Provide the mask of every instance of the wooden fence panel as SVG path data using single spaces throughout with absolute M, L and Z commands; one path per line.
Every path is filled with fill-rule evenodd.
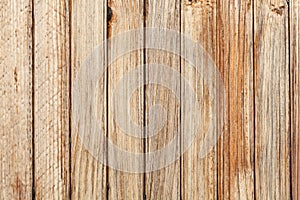
M 145 185 L 146 199 L 180 199 L 180 159 L 162 169 L 156 169 L 157 163 L 164 163 L 166 156 L 159 157 L 150 168 L 151 153 L 162 150 L 174 140 L 176 144 L 176 149 L 180 151 L 180 140 L 173 139 L 180 134 L 180 97 L 176 96 L 171 89 L 158 84 L 150 84 L 151 80 L 157 79 L 166 80 L 172 83 L 175 88 L 180 89 L 180 80 L 171 80 L 171 74 L 165 71 L 163 67 L 155 68 L 159 65 L 163 65 L 170 69 L 175 70 L 180 74 L 180 57 L 177 55 L 173 55 L 169 52 L 164 52 L 160 49 L 146 49 L 145 54 L 146 70 L 146 89 L 145 93 L 146 113 L 146 136 L 154 135 L 146 138 L 146 169 L 155 170 L 145 174 Z M 162 29 L 161 33 L 164 34 L 163 29 L 169 29 L 180 32 L 180 0 L 148 0 L 146 6 L 146 19 L 145 26 L 148 28 L 158 28 Z M 150 30 L 146 32 L 146 48 L 152 43 L 157 42 L 171 48 L 180 48 L 180 40 L 164 40 L 155 36 L 154 31 Z M 165 109 L 160 114 L 151 112 L 152 107 L 159 105 Z M 166 121 L 163 122 L 159 120 L 164 115 Z M 159 129 L 161 122 L 164 123 L 162 129 Z M 153 133 L 151 132 L 157 129 L 157 132 Z M 168 153 L 176 154 L 175 151 Z
M 33 112 L 32 108 L 33 104 L 32 91 L 33 59 L 32 50 L 33 49 L 32 42 L 33 38 L 32 31 L 32 13 L 33 7 L 30 1 L 6 0 L 0 2 L 0 27 L 1 25 L 0 55 L 0 132 L 0 199 L 32 199 L 32 188 L 33 177 L 32 152 L 33 154 L 32 144 L 33 130 L 32 132 L 33 118 Z
M 143 49 L 144 42 L 142 33 L 139 40 L 135 37 L 124 39 L 124 46 L 120 46 L 120 42 L 108 42 L 108 110 L 108 139 L 123 152 L 127 151 L 133 154 L 144 153 L 143 127 L 144 123 L 144 87 L 138 88 L 132 94 L 129 88 L 144 83 L 144 70 L 142 66 L 144 64 Z M 133 170 L 138 163 L 130 161 L 135 156 L 122 157 L 118 156 L 118 152 L 111 151 L 109 146 L 108 158 L 110 165 L 108 173 L 108 182 L 109 186 L 108 199 L 142 199 L 144 190 L 144 178 L 143 173 L 137 173 L 140 171 L 128 171 L 125 169 Z M 128 31 L 132 31 L 136 29 L 142 29 L 144 25 L 144 1 L 119 0 L 115 0 L 108 3 L 112 10 L 112 18 L 108 25 L 108 38 L 118 37 L 118 35 Z M 136 51 L 128 52 L 120 57 L 116 58 L 121 49 L 139 47 Z M 134 123 L 140 128 L 141 132 L 136 138 L 129 134 L 138 134 L 128 127 Z M 121 119 L 123 114 L 130 112 L 131 118 L 129 116 L 124 122 L 116 123 Z M 127 80 L 126 75 L 130 74 L 133 69 L 138 71 Z M 114 93 L 119 89 L 121 83 L 124 88 L 119 94 Z M 114 169 L 114 164 L 118 163 L 118 169 Z M 123 98 L 118 98 L 118 96 L 129 97 L 131 99 Z M 141 161 L 142 167 L 144 160 L 142 157 Z M 118 95 L 114 98 L 114 94 Z M 136 67 L 141 66 L 140 69 Z
M 236 0 L 232 1 L 222 0 L 218 2 L 218 18 L 217 22 L 218 34 L 218 66 L 222 72 L 227 96 L 227 101 L 225 119 L 225 130 L 219 142 L 218 159 L 218 178 L 219 182 L 218 188 L 219 198 L 223 199 L 254 199 L 254 109 L 253 58 L 253 1 Z
M 299 111 L 300 69 L 300 0 L 96 0 L 92 1 L 80 0 L 1 0 L 0 5 L 0 123 L 0 199 L 185 199 L 300 199 L 300 115 Z
M 217 107 L 212 108 L 212 104 L 217 105 L 212 101 L 213 95 L 209 91 L 205 76 L 210 76 L 206 73 L 206 69 L 209 68 L 214 71 L 213 76 L 208 78 L 213 81 L 217 81 L 214 76 L 217 69 L 215 66 L 211 65 L 209 60 L 212 59 L 215 63 L 217 54 L 217 1 L 213 0 L 208 1 L 186 0 L 182 1 L 181 30 L 182 34 L 193 40 L 206 52 L 202 55 L 197 53 L 199 49 L 195 49 L 191 46 L 189 46 L 189 42 L 185 40 L 181 41 L 182 45 L 182 55 L 181 68 L 182 76 L 188 80 L 188 83 L 181 83 L 182 104 L 190 98 L 184 89 L 189 82 L 193 88 L 197 97 L 197 101 L 200 111 L 194 111 L 186 112 L 187 107 L 183 106 L 181 113 L 186 113 L 181 115 L 182 127 L 182 143 L 187 144 L 188 136 L 192 130 L 190 130 L 190 119 L 195 113 L 193 112 L 199 112 L 199 122 L 194 121 L 191 123 L 198 123 L 199 127 L 196 131 L 197 135 L 191 146 L 183 155 L 181 169 L 182 167 L 182 197 L 185 199 L 217 199 L 217 147 L 213 146 L 205 157 L 200 156 L 201 150 L 205 147 L 204 140 L 209 134 L 216 134 L 217 128 L 210 133 L 208 129 L 209 125 L 217 127 L 217 120 L 213 121 L 212 116 L 217 113 Z M 194 54 L 195 60 L 199 59 L 199 62 L 193 63 L 197 66 L 193 66 L 184 59 Z M 218 116 L 224 117 L 218 114 Z
M 34 178 L 34 182 L 36 193 L 36 199 L 65 199 L 69 198 L 70 188 L 70 157 L 69 159 L 70 149 L 69 140 L 70 134 L 69 127 L 70 93 L 69 88 L 70 84 L 70 44 L 69 1 L 44 1 L 34 0 L 34 24 L 35 28 L 34 47 L 34 104 L 34 161 L 35 165 Z
M 76 98 L 87 97 L 84 92 L 80 96 L 73 97 L 73 92 L 74 86 L 78 78 L 80 70 L 94 51 L 106 38 L 106 8 L 107 2 L 102 0 L 89 1 L 83 0 L 72 1 L 71 18 L 71 55 L 72 77 L 71 81 L 72 93 L 72 104 L 73 104 Z M 71 162 L 71 191 L 72 189 L 71 199 L 107 199 L 107 167 L 96 158 L 97 154 L 92 154 L 91 149 L 84 142 L 85 137 L 80 138 L 78 134 L 80 129 L 84 130 L 84 134 L 90 134 L 91 128 L 88 124 L 83 124 L 87 127 L 79 127 L 72 117 L 72 127 L 71 131 L 72 135 Z M 101 124 L 104 133 L 107 137 L 107 114 L 106 109 L 107 78 L 105 75 L 99 82 L 98 92 L 96 94 L 99 98 L 97 110 L 92 112 L 99 112 L 98 119 Z M 98 55 L 103 65 L 105 60 L 105 53 Z M 80 81 L 84 82 L 90 77 L 81 77 Z M 105 152 L 100 152 L 104 159 L 107 158 Z M 106 145 L 101 143 L 97 144 L 92 144 L 97 146 Z M 72 105 L 72 112 L 73 116 L 75 111 Z M 88 102 L 84 102 L 86 103 L 85 108 Z M 94 140 L 97 142 L 100 140 Z
M 288 6 L 286 1 L 282 0 L 256 0 L 254 10 L 255 50 L 254 62 L 255 72 L 255 139 L 254 143 L 255 147 L 255 194 L 257 199 L 290 199 L 290 149 L 290 120 L 289 77 L 289 66 L 288 15 Z
M 300 0 L 294 0 L 290 2 L 290 48 L 290 59 L 291 93 L 291 103 L 292 113 L 291 117 L 292 135 L 291 143 L 292 145 L 292 167 L 291 175 L 292 181 L 291 179 L 292 189 L 292 195 L 293 199 L 300 199 L 300 97 L 299 99 L 300 91 L 300 38 L 299 40 L 300 32 Z

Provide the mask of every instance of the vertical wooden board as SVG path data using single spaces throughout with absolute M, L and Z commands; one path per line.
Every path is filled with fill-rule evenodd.
M 111 142 L 123 152 L 127 152 L 127 157 L 119 157 L 117 153 L 109 150 L 108 155 L 109 163 L 113 163 L 108 172 L 108 184 L 109 186 L 108 199 L 143 199 L 143 188 L 144 184 L 142 171 L 135 171 L 136 162 L 130 160 L 135 156 L 130 154 L 144 153 L 143 135 L 139 135 L 135 137 L 130 134 L 138 133 L 128 127 L 133 124 L 137 125 L 141 130 L 140 134 L 143 134 L 143 126 L 144 92 L 143 87 L 139 88 L 134 86 L 144 83 L 144 71 L 142 66 L 144 62 L 143 55 L 143 49 L 144 39 L 143 35 L 144 15 L 144 1 L 115 0 L 108 3 L 112 10 L 112 18 L 108 25 L 108 38 L 121 38 L 122 42 L 108 42 L 108 124 L 108 137 Z M 138 36 L 133 34 L 127 39 L 118 36 L 126 32 L 141 29 L 141 34 Z M 136 51 L 128 52 L 124 55 L 117 55 L 123 49 L 129 49 L 134 47 L 138 47 Z M 123 119 L 123 112 L 131 115 L 127 118 Z M 133 69 L 138 71 L 133 75 L 129 75 Z M 134 87 L 135 91 L 132 94 L 129 88 Z M 121 82 L 123 89 L 119 91 Z M 130 77 L 126 80 L 127 74 Z M 125 98 L 117 98 L 121 96 Z M 141 159 L 142 163 L 145 160 Z
M 75 100 L 74 98 L 82 98 L 86 97 L 86 93 L 91 91 L 82 91 L 83 93 L 76 97 L 73 95 L 75 84 L 78 78 L 80 70 L 86 63 L 92 54 L 106 38 L 106 7 L 107 3 L 106 0 L 95 0 L 94 1 L 76 0 L 72 1 L 71 18 L 71 55 L 72 77 L 71 81 L 72 95 L 72 109 L 71 140 L 72 144 L 71 151 L 71 199 L 107 199 L 107 180 L 106 176 L 107 170 L 106 166 L 98 159 L 98 155 L 90 147 L 86 145 L 86 137 L 80 137 L 79 132 L 80 128 L 86 131 L 80 135 L 89 135 L 92 127 L 84 124 L 86 127 L 82 128 L 75 122 L 73 117 L 74 115 L 73 104 Z M 97 102 L 96 110 L 92 111 L 98 113 L 97 123 L 101 123 L 102 131 L 103 131 L 99 137 L 104 137 L 107 133 L 107 125 L 106 127 L 107 114 L 106 109 L 107 78 L 104 74 L 99 82 L 98 91 L 95 95 Z M 98 138 L 92 138 L 92 140 L 94 147 L 106 145 L 99 142 Z M 105 65 L 105 54 L 104 52 L 98 57 L 101 62 L 100 65 Z M 106 157 L 106 152 L 99 152 L 103 158 L 105 161 Z M 88 102 L 83 102 L 83 108 L 88 109 Z M 89 77 L 80 77 L 83 84 Z M 90 63 L 91 71 L 93 65 L 98 63 Z
M 0 23 L 1 29 L 0 33 L 1 37 L 0 44 L 0 114 L 0 172 L 0 199 L 32 199 L 32 125 L 33 121 L 32 112 L 32 30 L 32 5 L 30 1 L 17 1 L 5 0 L 0 2 Z
M 255 184 L 256 198 L 261 199 L 291 199 L 290 182 L 290 123 L 289 76 L 288 14 L 288 6 L 286 1 L 282 0 L 256 0 L 254 8 L 255 18 L 254 22 L 255 38 L 254 44 L 255 48 L 255 54 L 254 58 L 255 66 Z
M 199 105 L 199 110 L 195 111 L 185 112 L 187 108 L 183 107 L 181 119 L 182 129 L 182 144 L 186 143 L 190 130 L 191 123 L 198 123 L 198 129 L 196 130 L 196 136 L 192 144 L 186 152 L 184 152 L 182 159 L 182 181 L 182 199 L 217 199 L 217 148 L 214 146 L 210 149 L 207 155 L 201 156 L 201 152 L 205 144 L 204 139 L 210 134 L 215 134 L 216 131 L 220 131 L 217 126 L 217 121 L 212 122 L 212 115 L 216 115 L 216 110 L 211 105 L 220 103 L 218 99 L 213 100 L 207 84 L 204 80 L 206 76 L 214 76 L 207 78 L 215 82 L 215 70 L 213 64 L 208 60 L 216 61 L 216 55 L 217 17 L 217 1 L 213 0 L 208 1 L 196 0 L 191 1 L 185 0 L 182 3 L 182 13 L 181 20 L 182 34 L 195 42 L 203 49 L 204 53 L 190 46 L 186 40 L 182 41 L 182 50 L 183 58 L 187 58 L 190 55 L 194 55 L 194 60 L 198 61 L 192 64 L 196 65 L 191 67 L 187 60 L 182 60 L 182 68 L 181 66 L 182 75 L 188 82 L 182 84 L 181 98 L 183 102 L 188 100 L 191 97 L 184 91 L 185 85 L 189 83 L 193 89 L 197 98 L 197 102 L 193 102 Z M 187 120 L 195 114 L 194 112 L 198 112 L 199 116 L 199 122 Z M 214 133 L 209 133 L 208 128 L 210 125 L 214 126 Z M 203 70 L 209 68 L 214 72 L 212 74 L 208 74 Z
M 176 145 L 176 149 L 180 151 L 180 140 L 174 140 L 177 133 L 180 137 L 180 96 L 176 96 L 170 88 L 164 87 L 158 84 L 149 84 L 149 80 L 164 79 L 172 84 L 173 88 L 180 88 L 180 79 L 172 80 L 171 77 L 173 76 L 165 71 L 160 72 L 156 69 L 150 69 L 155 66 L 163 65 L 170 69 L 174 70 L 180 73 L 180 55 L 173 55 L 169 52 L 164 52 L 159 49 L 146 49 L 145 62 L 146 62 L 146 89 L 145 93 L 146 111 L 146 117 L 145 122 L 146 128 L 145 132 L 146 136 L 154 134 L 154 136 L 146 138 L 146 169 L 154 169 L 156 170 L 145 174 L 145 195 L 147 199 L 180 199 L 180 160 L 178 159 L 169 165 L 159 170 L 155 169 L 155 166 L 150 166 L 148 153 L 162 151 L 170 144 L 175 141 Z M 180 0 L 148 0 L 146 6 L 146 19 L 145 26 L 148 28 L 170 29 L 176 32 L 180 33 Z M 155 40 L 159 45 L 169 49 L 176 48 L 180 48 L 180 40 L 169 40 L 165 41 L 159 38 L 154 38 L 152 33 L 146 31 L 146 48 L 148 42 Z M 159 104 L 162 106 L 165 117 L 163 124 L 163 128 L 154 133 L 151 130 L 155 130 L 155 128 L 159 128 L 160 120 L 162 116 L 158 116 L 158 113 L 149 113 L 153 107 Z M 164 157 L 158 158 L 153 163 L 162 163 L 167 159 Z M 168 152 L 173 155 L 166 155 L 171 157 L 177 152 Z M 159 32 L 164 34 L 163 30 Z M 164 69 L 159 66 L 160 69 Z
M 69 100 L 70 96 L 69 91 L 70 80 L 69 76 L 70 60 L 70 44 L 69 35 L 70 31 L 69 14 L 69 1 L 46 1 L 34 0 L 34 20 L 35 24 L 34 59 L 35 66 L 34 71 L 34 98 L 35 102 L 34 109 L 34 130 L 35 134 L 34 141 L 34 148 L 35 178 L 34 182 L 36 193 L 36 199 L 65 199 L 69 198 L 70 175 L 69 156 L 70 151 L 69 148 Z
M 218 163 L 218 181 L 219 179 L 218 192 L 219 198 L 224 199 L 254 199 L 254 102 L 253 63 L 253 0 L 236 0 L 232 1 L 224 0 L 218 1 L 218 30 L 218 65 L 223 70 L 224 82 L 226 87 L 227 97 L 227 128 L 225 133 L 221 138 L 219 142 Z
M 291 53 L 290 52 L 291 81 L 291 101 L 292 113 L 291 117 L 292 133 L 292 165 L 291 178 L 292 178 L 291 182 L 292 186 L 292 195 L 293 199 L 300 199 L 300 134 L 300 100 L 299 96 L 300 88 L 300 37 L 299 39 L 300 33 L 300 0 L 295 0 L 290 2 L 290 47 Z

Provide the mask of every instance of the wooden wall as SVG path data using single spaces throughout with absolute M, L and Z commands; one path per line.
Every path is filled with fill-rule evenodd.
M 300 199 L 300 0 L 72 0 L 1 0 L 0 5 L 1 16 L 0 21 L 0 162 L 0 199 L 188 199 Z M 190 54 L 188 44 L 181 41 L 166 41 L 152 37 L 146 28 L 140 41 L 124 41 L 129 46 L 134 42 L 141 48 L 115 59 L 120 47 L 118 43 L 105 43 L 100 59 L 103 66 L 111 64 L 99 83 L 97 93 L 104 97 L 98 102 L 101 115 L 102 129 L 108 139 L 119 148 L 145 155 L 143 166 L 148 170 L 148 153 L 162 149 L 175 137 L 174 130 L 182 134 L 176 146 L 181 153 L 190 122 L 183 105 L 187 95 L 182 89 L 185 85 L 180 81 L 171 83 L 181 91 L 179 99 L 166 88 L 150 84 L 155 75 L 172 82 L 171 77 L 159 75 L 160 70 L 154 71 L 146 67 L 155 64 L 162 64 L 178 72 L 190 82 L 199 100 L 202 118 L 200 123 L 205 131 L 208 122 L 204 119 L 217 115 L 218 119 L 212 124 L 219 140 L 203 159 L 200 155 L 204 134 L 202 130 L 196 130 L 200 135 L 184 154 L 169 165 L 157 170 L 143 173 L 130 173 L 107 166 L 96 158 L 83 144 L 78 134 L 80 127 L 73 119 L 74 112 L 72 108 L 75 98 L 72 93 L 78 73 L 85 61 L 102 42 L 124 32 L 149 27 L 171 29 L 188 37 L 200 44 L 213 62 L 222 79 L 225 92 L 223 101 L 208 99 L 209 93 L 202 79 L 196 75 L 197 71 L 191 71 L 188 62 L 181 56 L 146 48 L 154 38 L 157 43 L 188 50 L 181 55 Z M 134 92 L 130 102 L 130 110 L 135 122 L 143 128 L 145 136 L 150 132 L 146 125 L 152 121 L 148 111 L 157 103 L 164 105 L 166 123 L 162 129 L 158 128 L 158 134 L 150 138 L 127 137 L 113 117 L 129 104 L 123 99 L 112 99 L 115 88 L 124 75 L 138 66 L 142 66 L 130 82 L 125 82 L 124 88 L 129 88 L 131 84 L 147 83 Z M 114 162 L 114 152 L 109 151 L 102 156 L 107 163 Z M 98 144 L 107 147 L 108 143 Z

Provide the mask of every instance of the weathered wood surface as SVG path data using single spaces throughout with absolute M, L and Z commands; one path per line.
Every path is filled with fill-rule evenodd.
M 43 1 L 35 0 L 34 3 L 34 63 L 34 162 L 35 166 L 34 175 L 34 182 L 36 199 L 65 199 L 69 198 L 70 188 L 70 150 L 69 139 L 70 135 L 69 124 L 70 98 L 70 40 L 69 1 Z
M 290 61 L 291 91 L 291 110 L 292 108 L 291 123 L 292 130 L 291 139 L 291 154 L 292 159 L 291 165 L 292 163 L 291 170 L 292 168 L 291 175 L 292 195 L 293 199 L 300 199 L 300 96 L 299 98 L 300 92 L 300 37 L 299 39 L 300 33 L 300 0 L 295 0 L 290 2 L 290 10 L 289 8 L 290 14 L 290 46 Z
M 208 89 L 207 82 L 204 81 L 206 74 L 205 70 L 198 68 L 202 65 L 208 65 L 208 67 L 214 68 L 214 66 L 209 63 L 209 55 L 215 63 L 217 56 L 217 1 L 190 1 L 186 0 L 182 1 L 181 30 L 184 35 L 200 44 L 208 55 L 199 55 L 195 54 L 194 58 L 200 57 L 200 63 L 193 67 L 188 62 L 182 59 L 181 64 L 181 70 L 182 76 L 186 78 L 196 92 L 197 101 L 201 108 L 199 123 L 199 127 L 197 131 L 197 135 L 195 141 L 189 149 L 183 154 L 181 167 L 182 169 L 181 177 L 182 197 L 185 199 L 217 199 L 217 149 L 216 145 L 203 159 L 200 155 L 204 139 L 208 134 L 208 127 L 210 123 L 216 128 L 213 134 L 215 134 L 218 128 L 217 125 L 217 121 L 212 122 L 212 117 L 213 113 L 217 113 L 218 106 L 213 109 L 211 105 L 216 103 L 212 103 L 212 95 Z M 182 107 L 183 111 L 182 112 L 188 115 L 181 115 L 182 127 L 182 143 L 187 142 L 187 137 L 190 131 L 190 126 L 191 122 L 187 119 L 193 115 L 194 115 L 194 111 L 188 112 L 183 112 L 188 108 Z M 185 58 L 192 54 L 196 49 L 192 49 L 186 40 L 182 40 L 182 57 Z M 187 101 L 190 97 L 184 90 L 184 86 L 189 83 L 181 83 L 182 87 L 181 96 L 181 101 Z M 217 103 L 223 106 L 223 102 L 219 102 L 216 98 Z M 216 81 L 215 77 L 210 77 L 210 80 Z M 222 115 L 218 115 L 218 117 L 223 117 Z M 197 123 L 195 120 L 191 123 Z
M 106 1 L 99 0 L 91 2 L 82 0 L 71 1 L 71 70 L 72 74 L 71 83 L 71 87 L 73 87 L 79 71 L 89 55 L 91 55 L 93 51 L 106 37 L 105 26 L 106 28 Z M 71 132 L 72 136 L 71 145 L 71 199 L 107 199 L 107 168 L 94 157 L 87 149 L 83 142 L 78 136 L 79 128 L 83 128 L 88 136 L 91 130 L 86 123 L 86 127 L 79 127 L 74 121 L 72 116 Z M 100 94 L 104 94 L 99 96 L 99 106 L 97 110 L 99 113 L 99 121 L 103 122 L 103 134 L 107 134 L 107 128 L 106 123 L 107 119 L 106 108 L 107 104 L 106 101 L 107 81 L 105 76 L 100 82 L 98 90 Z M 104 63 L 105 55 L 103 54 L 98 56 Z M 75 98 L 72 93 L 72 103 L 76 97 Z M 106 145 L 104 144 L 92 144 L 95 145 Z M 106 154 L 102 156 L 106 158 Z
M 32 79 L 33 73 L 33 53 L 32 14 L 33 6 L 31 1 L 5 0 L 0 2 L 0 24 L 1 28 L 0 35 L 1 35 L 0 46 L 0 124 L 0 199 L 32 199 L 33 181 L 33 167 L 32 163 L 33 159 L 32 138 L 33 140 L 33 104 L 32 89 L 33 83 Z
M 97 0 L 93 1 L 75 0 L 50 0 L 14 1 L 2 0 L 0 4 L 1 17 L 0 22 L 0 103 L 0 199 L 300 199 L 300 126 L 299 101 L 300 81 L 299 77 L 300 57 L 300 4 L 299 0 L 140 0 Z M 187 151 L 182 152 L 193 123 L 194 111 L 184 103 L 191 97 L 185 89 L 189 82 L 193 89 L 200 107 L 199 117 L 199 128 L 196 139 Z M 141 30 L 145 27 L 171 29 L 183 34 L 201 45 L 206 54 L 198 54 L 183 37 L 175 40 L 152 38 L 151 30 Z M 154 163 L 150 163 L 151 153 L 163 149 L 175 138 L 176 134 L 181 135 L 171 156 L 176 156 L 178 152 L 184 155 L 160 170 L 155 166 L 166 161 L 166 157 L 161 157 Z M 93 71 L 96 65 L 109 68 L 97 85 L 95 106 L 90 106 L 93 89 L 91 77 L 80 77 L 81 73 L 92 76 L 88 69 L 80 70 L 88 63 Z M 120 160 L 118 152 L 111 149 L 106 139 L 127 152 L 139 153 L 144 156 L 139 163 L 132 162 L 131 157 Z M 122 33 L 141 28 L 140 36 L 117 42 L 101 43 Z M 152 107 L 158 104 L 162 105 L 165 119 L 164 126 L 153 137 L 145 138 L 161 125 L 160 117 L 150 112 Z M 200 64 L 217 68 L 207 73 L 204 68 L 194 69 L 185 57 L 202 57 Z M 148 83 L 158 78 L 162 80 L 172 81 L 172 85 L 181 92 L 178 98 L 170 88 Z M 89 110 L 83 118 L 84 123 L 79 123 L 74 116 L 79 110 L 72 106 L 75 102 L 83 102 L 82 106 Z M 155 49 L 146 49 L 153 40 L 158 45 L 180 50 L 181 56 Z M 188 83 L 181 79 L 176 79 L 166 71 L 154 68 L 152 64 L 161 64 L 179 73 Z M 73 91 L 78 76 L 82 87 L 87 89 L 82 95 Z M 134 46 L 141 48 L 115 59 L 117 53 Z M 132 122 L 140 128 L 138 137 L 129 136 Z M 102 135 L 94 135 L 94 121 L 101 124 Z M 210 148 L 204 141 L 209 136 L 218 143 Z M 129 100 L 114 96 L 117 89 L 121 85 L 123 89 L 120 97 L 130 96 Z M 217 76 L 219 72 L 223 81 L 225 93 L 223 97 Z M 102 48 L 95 61 L 89 57 L 98 47 Z M 206 80 L 211 80 L 216 87 L 214 92 L 209 90 Z M 125 111 L 130 113 L 125 121 L 119 122 Z M 122 78 L 138 67 L 129 80 Z M 214 135 L 207 135 L 212 122 Z M 209 151 L 202 157 L 202 150 L 207 147 Z M 132 92 L 129 88 L 136 85 L 141 85 Z M 108 16 L 109 6 L 112 11 L 112 17 Z M 105 163 L 118 165 L 109 167 Z M 157 169 L 143 173 L 143 170 Z M 92 119 L 95 112 L 97 120 Z
M 163 67 L 153 68 L 159 64 L 166 66 L 180 73 L 180 59 L 179 55 L 173 55 L 169 52 L 163 52 L 159 49 L 145 49 L 145 57 L 146 69 L 145 73 L 146 79 L 146 89 L 145 93 L 146 111 L 146 135 L 154 135 L 151 137 L 146 138 L 146 169 L 148 169 L 150 164 L 151 159 L 148 153 L 151 153 L 165 148 L 180 132 L 180 100 L 170 88 L 165 88 L 160 85 L 148 84 L 155 78 L 162 80 L 171 81 L 175 88 L 180 88 L 180 80 L 176 80 L 172 79 L 171 74 L 164 70 L 158 70 Z M 145 195 L 146 199 L 180 199 L 180 159 L 162 169 L 156 169 L 152 172 L 146 173 L 145 182 Z M 170 29 L 180 32 L 180 0 L 148 0 L 146 7 L 146 14 L 145 27 L 150 28 Z M 166 40 L 154 36 L 153 31 L 150 30 L 145 33 L 146 48 L 153 42 L 153 46 L 160 44 L 164 44 L 164 46 L 172 48 L 180 48 L 180 41 L 173 40 Z M 160 115 L 151 112 L 152 106 L 162 105 L 164 109 Z M 165 156 L 157 157 L 157 163 L 163 163 L 165 160 Z M 166 117 L 163 123 L 163 127 L 159 130 L 162 115 Z M 180 140 L 175 140 L 177 150 L 180 150 Z M 168 156 L 174 156 L 176 151 L 169 153 L 174 154 Z M 152 133 L 153 129 L 157 132 Z
M 254 144 L 255 140 L 254 133 L 254 114 L 255 110 L 254 99 L 254 83 L 253 76 L 254 72 L 253 61 L 253 33 L 254 29 L 253 24 L 253 10 L 254 0 L 243 1 L 239 0 L 230 1 L 222 0 L 217 3 L 218 16 L 217 17 L 217 40 L 218 52 L 217 65 L 223 77 L 227 97 L 226 112 L 223 117 L 225 121 L 224 132 L 221 137 L 219 142 L 218 157 L 218 191 L 220 199 L 254 199 Z
M 136 67 L 144 65 L 143 46 L 144 44 L 143 35 L 141 35 L 141 40 L 137 41 L 133 38 L 128 38 L 124 43 L 129 49 L 134 46 L 140 47 L 138 50 L 117 58 L 113 55 L 118 55 L 120 42 L 110 42 L 107 44 L 108 54 L 108 126 L 108 138 L 117 146 L 122 150 L 137 153 L 144 154 L 144 142 L 141 135 L 140 138 L 126 135 L 132 133 L 131 128 L 127 129 L 132 123 L 136 123 L 141 129 L 140 135 L 145 133 L 143 132 L 144 116 L 144 87 L 138 88 L 132 95 L 128 88 L 133 85 L 137 85 L 144 82 L 144 70 L 141 66 L 136 73 L 132 76 L 128 80 L 124 79 L 124 74 L 127 74 Z M 131 161 L 124 157 L 118 157 L 117 153 L 108 151 L 108 160 L 115 163 L 117 159 L 126 161 L 125 163 L 121 163 L 118 169 L 109 168 L 108 173 L 108 184 L 109 188 L 108 195 L 108 199 L 143 199 L 144 178 L 143 173 L 130 173 L 120 169 L 132 169 L 137 163 Z M 144 1 L 114 0 L 107 3 L 112 8 L 113 15 L 108 25 L 108 38 L 116 37 L 119 34 L 137 29 L 142 29 L 144 26 Z M 132 120 L 129 116 L 122 124 L 117 124 L 116 120 L 121 118 L 126 109 L 130 108 L 129 112 L 132 113 Z M 118 89 L 120 82 L 125 89 L 120 92 L 123 94 L 117 94 L 125 97 L 129 96 L 131 99 L 118 98 L 118 96 L 113 99 L 114 92 Z M 141 159 L 142 163 L 145 160 Z
M 290 199 L 290 139 L 290 101 L 289 97 L 290 93 L 289 80 L 289 47 L 288 34 L 289 30 L 288 23 L 288 6 L 286 1 L 280 0 L 265 1 L 256 0 L 254 3 L 254 27 L 255 31 L 254 50 L 255 90 L 255 184 L 255 196 L 259 199 Z

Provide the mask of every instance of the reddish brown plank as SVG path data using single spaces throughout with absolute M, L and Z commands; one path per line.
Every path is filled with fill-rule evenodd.
M 250 0 L 236 0 L 232 1 L 226 0 L 222 0 L 218 2 L 218 22 L 217 26 L 218 30 L 218 66 L 222 72 L 227 96 L 227 108 L 225 116 L 225 131 L 219 140 L 218 165 L 218 193 L 220 199 L 254 199 L 254 103 L 253 62 L 253 5 L 254 1 Z

